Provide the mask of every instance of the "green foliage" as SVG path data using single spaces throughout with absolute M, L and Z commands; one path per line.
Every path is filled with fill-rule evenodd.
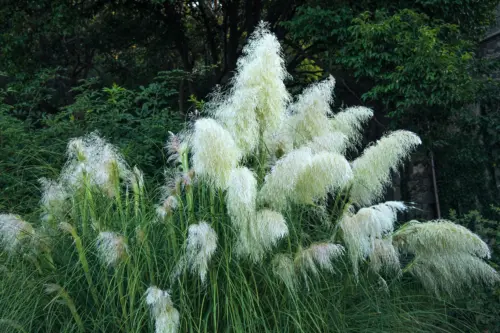
M 41 177 L 55 177 L 54 169 L 60 167 L 64 161 L 64 154 L 68 139 L 92 131 L 97 130 L 103 135 L 116 141 L 132 165 L 136 164 L 157 181 L 162 172 L 156 167 L 164 163 L 163 147 L 169 131 L 180 130 L 183 119 L 170 109 L 177 91 L 173 89 L 172 77 L 164 72 L 156 81 L 135 90 L 129 90 L 115 84 L 110 87 L 101 88 L 95 79 L 84 81 L 74 91 L 75 95 L 74 102 L 54 114 L 43 112 L 38 104 L 44 98 L 42 92 L 45 86 L 38 90 L 14 81 L 7 91 L 3 90 L 4 97 L 9 98 L 10 103 L 1 102 L 0 133 L 0 207 L 4 209 L 15 210 L 22 213 L 27 212 L 28 208 L 36 205 L 32 195 L 38 191 L 37 179 Z M 22 92 L 12 86 L 25 87 Z
M 385 12 L 377 12 L 373 15 L 365 13 L 353 20 L 353 24 L 348 30 L 350 34 L 349 40 L 340 51 L 339 63 L 354 70 L 355 78 L 368 78 L 373 81 L 374 87 L 361 96 L 366 100 L 378 100 L 393 108 L 387 115 L 400 117 L 404 114 L 413 111 L 420 116 L 427 111 L 438 109 L 448 109 L 456 105 L 462 105 L 471 101 L 473 96 L 472 81 L 468 68 L 472 59 L 472 54 L 467 51 L 468 43 L 457 39 L 458 27 L 448 24 L 434 26 L 427 16 L 410 10 L 403 10 L 390 16 Z
M 483 238 L 489 245 L 492 251 L 491 265 L 497 269 L 500 269 L 500 208 L 492 205 L 486 210 L 488 218 L 475 210 L 459 215 L 453 210 L 450 211 L 450 217 L 454 222 L 462 225 L 472 230 Z M 498 325 L 498 310 L 500 307 L 500 287 L 498 287 L 490 293 L 478 291 L 474 296 L 474 299 L 468 299 L 464 300 L 465 306 L 470 312 L 476 323 L 481 330 L 494 333 L 500 332 L 500 328 Z

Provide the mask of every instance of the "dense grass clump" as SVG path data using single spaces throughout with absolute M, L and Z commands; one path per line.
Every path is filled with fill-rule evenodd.
M 392 171 L 421 143 L 419 137 L 408 131 L 397 131 L 386 135 L 350 163 L 345 156 L 359 147 L 362 126 L 372 115 L 371 110 L 357 106 L 335 114 L 331 111 L 333 77 L 307 88 L 292 104 L 283 82 L 287 75 L 277 39 L 261 24 L 246 47 L 230 89 L 214 94 L 206 109 L 210 117 L 198 119 L 183 132 L 171 137 L 167 146 L 173 167 L 166 172 L 166 181 L 159 194 L 147 192 L 141 170 L 129 166 L 118 150 L 96 133 L 69 141 L 66 164 L 57 180 L 44 179 L 39 222 L 32 224 L 13 214 L 0 214 L 0 329 L 7 331 L 34 332 L 74 331 L 105 332 L 389 332 L 443 332 L 474 331 L 474 327 L 456 319 L 460 311 L 443 300 L 479 284 L 492 284 L 498 280 L 497 272 L 484 261 L 491 255 L 485 243 L 472 232 L 449 221 L 410 222 L 396 229 L 397 213 L 410 208 L 402 202 L 380 202 Z M 424 286 L 430 293 L 420 292 Z

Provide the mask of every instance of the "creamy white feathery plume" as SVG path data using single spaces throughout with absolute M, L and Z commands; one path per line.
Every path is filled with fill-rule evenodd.
M 180 321 L 180 315 L 177 309 L 175 309 L 169 293 L 154 286 L 150 286 L 145 293 L 146 299 L 146 304 L 150 307 L 155 324 L 155 333 L 177 333 Z
M 257 190 L 257 181 L 253 172 L 245 167 L 240 167 L 235 169 L 231 172 L 226 199 L 228 212 L 232 222 L 238 230 L 239 229 L 244 228 L 251 220 L 255 218 Z
M 39 181 L 42 187 L 42 196 L 40 201 L 43 211 L 42 220 L 47 222 L 52 219 L 56 217 L 61 217 L 65 212 L 65 205 L 66 201 L 69 197 L 68 193 L 62 184 L 56 181 L 45 178 L 41 178 Z
M 391 133 L 378 140 L 376 144 L 366 149 L 361 156 L 353 162 L 353 170 L 354 176 L 351 183 L 351 201 L 360 206 L 368 205 L 379 199 L 383 196 L 385 187 L 389 184 L 391 172 L 396 172 L 403 159 L 407 157 L 421 142 L 420 138 L 412 132 L 400 130 Z
M 263 209 L 265 210 L 258 211 L 256 217 L 256 226 L 258 230 L 259 238 L 261 244 L 264 250 L 267 251 L 277 244 L 277 242 L 283 238 L 288 235 L 288 227 L 286 223 L 285 219 L 282 214 L 268 209 Z
M 126 241 L 124 237 L 114 232 L 99 232 L 96 242 L 96 246 L 100 260 L 108 267 L 113 267 L 124 261 L 128 255 L 128 246 Z
M 13 254 L 18 250 L 22 243 L 26 240 L 31 241 L 35 235 L 35 231 L 31 224 L 22 220 L 19 216 L 12 214 L 0 214 L 0 246 L 7 252 Z
M 394 224 L 397 218 L 397 213 L 407 210 L 406 205 L 401 202 L 393 201 L 390 201 L 376 205 L 360 209 L 355 215 L 353 212 L 354 207 L 351 206 L 344 214 L 341 219 L 339 225 L 342 230 L 343 237 L 356 275 L 358 272 L 358 266 L 360 261 L 368 256 L 373 252 L 375 245 L 375 241 L 382 238 L 387 234 L 392 232 L 394 228 Z
M 266 175 L 264 183 L 258 195 L 259 200 L 263 203 L 267 204 L 275 210 L 280 211 L 286 208 L 288 199 L 293 197 L 296 184 L 299 176 L 304 169 L 311 163 L 313 157 L 312 150 L 306 147 L 298 149 L 292 151 L 277 161 L 275 165 L 271 169 L 270 173 Z
M 290 107 L 292 114 L 288 122 L 289 129 L 294 140 L 296 146 L 300 146 L 310 141 L 315 137 L 328 135 L 331 131 L 330 121 L 329 117 L 331 113 L 330 105 L 333 99 L 333 89 L 335 85 L 335 79 L 331 75 L 329 78 L 321 82 L 312 85 L 305 89 L 303 93 L 299 96 L 297 101 Z
M 401 274 L 401 270 L 398 251 L 395 248 L 392 243 L 392 236 L 389 235 L 381 239 L 378 238 L 374 240 L 373 244 L 373 248 L 369 256 L 369 263 L 370 267 L 375 273 L 379 273 L 384 271 L 390 274 L 394 274 L 398 276 Z
M 188 236 L 186 244 L 186 252 L 180 260 L 173 276 L 176 276 L 186 268 L 190 269 L 190 271 L 199 275 L 202 283 L 205 283 L 208 270 L 208 266 L 209 262 L 215 253 L 217 248 L 217 235 L 214 229 L 212 229 L 208 223 L 202 221 L 197 224 L 191 224 L 188 229 Z
M 334 272 L 333 260 L 338 258 L 344 254 L 344 248 L 342 245 L 325 242 L 321 243 L 315 243 L 306 248 L 300 248 L 297 252 L 294 261 L 296 266 L 302 273 L 304 277 L 307 277 L 307 273 L 310 272 L 315 276 L 319 274 L 319 269 L 328 270 L 326 271 Z
M 231 172 L 236 166 L 242 156 L 241 152 L 228 131 L 224 129 L 221 125 L 214 120 L 209 118 L 203 118 L 196 121 L 192 141 L 192 162 L 195 173 L 202 178 L 206 179 L 210 184 L 216 188 L 225 189 L 227 188 Z
M 270 251 L 278 242 L 288 234 L 288 227 L 284 218 L 283 215 L 277 212 L 265 209 L 257 212 L 254 219 L 250 220 L 250 223 L 240 229 L 236 245 L 236 253 L 241 257 L 249 257 L 253 262 L 257 262 L 261 261 L 266 252 Z
M 217 119 L 230 131 L 238 145 L 245 154 L 252 153 L 258 145 L 260 133 L 275 131 L 280 125 L 285 112 L 285 108 L 290 98 L 283 81 L 288 76 L 282 54 L 281 47 L 276 37 L 269 30 L 267 24 L 261 22 L 257 27 L 254 33 L 250 36 L 248 44 L 243 48 L 243 56 L 238 60 L 236 73 L 232 81 L 232 87 L 226 95 L 216 93 L 208 107 Z
M 306 146 L 312 149 L 313 153 L 328 152 L 342 154 L 344 154 L 348 146 L 348 140 L 346 135 L 340 132 L 332 132 L 325 135 L 313 137 L 311 141 L 306 144 Z
M 308 165 L 300 170 L 296 183 L 294 191 L 294 198 L 298 203 L 311 204 L 317 200 L 325 198 L 330 191 L 343 187 L 352 177 L 352 171 L 348 162 L 342 155 L 328 152 L 323 152 L 313 156 Z
M 371 119 L 373 115 L 373 111 L 371 109 L 361 106 L 356 106 L 347 108 L 340 112 L 336 114 L 330 124 L 333 131 L 337 131 L 345 134 L 347 139 L 346 143 L 347 147 L 353 147 L 357 146 L 360 142 L 362 138 L 362 130 L 364 125 Z
M 402 226 L 393 236 L 394 242 L 400 251 L 414 255 L 414 259 L 404 270 L 417 277 L 425 287 L 439 295 L 446 294 L 453 296 L 468 287 L 473 286 L 481 282 L 490 285 L 500 280 L 498 273 L 481 259 L 490 257 L 491 253 L 487 245 L 475 234 L 464 227 L 445 220 L 437 220 L 424 223 L 412 221 Z
M 85 185 L 82 178 L 86 176 L 89 183 L 86 185 L 95 185 L 105 191 L 109 196 L 113 196 L 117 195 L 116 188 L 120 178 L 127 179 L 131 172 L 122 156 L 115 147 L 102 138 L 95 132 L 84 137 L 73 139 L 69 142 L 67 152 L 68 159 L 61 173 L 60 182 L 74 188 L 79 188 Z
M 205 179 L 212 185 L 217 188 L 226 189 L 228 184 L 231 172 L 236 166 L 241 157 L 241 152 L 231 136 L 232 135 L 214 120 L 209 118 L 203 118 L 196 121 L 194 128 L 192 144 L 193 158 L 192 156 L 193 167 L 196 174 Z

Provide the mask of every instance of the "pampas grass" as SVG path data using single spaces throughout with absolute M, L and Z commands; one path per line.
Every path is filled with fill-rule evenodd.
M 278 40 L 262 23 L 249 40 L 227 93 L 215 93 L 208 105 L 208 116 L 188 126 L 191 130 L 170 137 L 167 148 L 173 166 L 157 196 L 147 188 L 147 180 L 138 167 L 130 168 L 117 148 L 96 133 L 70 141 L 67 154 L 68 160 L 57 181 L 42 180 L 41 221 L 26 221 L 13 214 L 0 214 L 0 327 L 22 331 L 59 332 L 82 331 L 175 333 L 180 332 L 384 332 L 473 331 L 467 322 L 447 315 L 451 298 L 483 283 L 490 286 L 498 280 L 498 273 L 488 265 L 489 249 L 477 235 L 448 221 L 412 222 L 397 228 L 397 213 L 409 208 L 402 202 L 379 202 L 394 170 L 421 142 L 416 134 L 405 131 L 390 132 L 350 163 L 342 154 L 359 146 L 362 128 L 373 112 L 363 107 L 348 108 L 336 114 L 330 108 L 335 80 L 331 78 L 305 89 L 293 105 L 283 81 L 287 76 Z M 421 294 L 422 285 L 430 294 Z

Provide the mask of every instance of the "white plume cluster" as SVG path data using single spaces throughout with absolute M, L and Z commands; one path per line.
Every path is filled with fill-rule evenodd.
M 352 180 L 351 197 L 352 202 L 360 206 L 365 206 L 371 204 L 383 196 L 385 188 L 390 181 L 391 172 L 396 172 L 403 159 L 407 157 L 413 149 L 421 143 L 420 138 L 412 132 L 401 130 L 392 133 L 378 140 L 376 144 L 366 149 L 361 156 L 353 162 L 353 170 L 354 176 Z
M 217 233 L 212 229 L 208 223 L 202 221 L 197 224 L 191 224 L 188 229 L 188 236 L 186 244 L 186 251 L 179 263 L 175 275 L 178 275 L 182 271 L 187 268 L 194 273 L 199 274 L 202 283 L 205 283 L 208 269 L 208 265 L 217 248 Z
M 213 119 L 207 118 L 196 120 L 192 142 L 192 161 L 194 170 L 196 174 L 207 181 L 216 188 L 226 189 L 228 185 L 230 175 L 232 171 L 237 165 L 242 155 L 240 150 L 234 141 L 230 133 Z
M 332 113 L 330 108 L 333 98 L 333 89 L 335 85 L 335 80 L 332 76 L 321 82 L 312 85 L 305 89 L 303 93 L 299 96 L 297 101 L 290 107 L 292 115 L 288 120 L 287 125 L 294 142 L 296 146 L 300 146 L 312 140 L 313 138 L 328 135 L 331 131 L 330 121 L 329 117 Z
M 348 250 L 349 256 L 353 266 L 355 274 L 357 274 L 359 262 L 365 258 L 371 255 L 374 250 L 376 243 L 386 235 L 390 233 L 394 230 L 394 223 L 397 218 L 397 213 L 408 209 L 402 202 L 394 201 L 389 201 L 384 203 L 360 209 L 355 215 L 352 211 L 353 207 L 344 214 L 339 224 L 343 234 L 343 238 Z
M 35 231 L 31 224 L 22 220 L 19 216 L 12 214 L 0 214 L 0 245 L 7 253 L 14 254 L 25 240 L 31 241 L 35 235 Z
M 73 139 L 68 143 L 67 153 L 68 159 L 61 173 L 61 183 L 72 188 L 78 188 L 85 186 L 84 177 L 88 180 L 88 185 L 96 185 L 112 197 L 117 195 L 116 190 L 120 178 L 127 179 L 131 173 L 124 159 L 114 146 L 107 142 L 95 132 L 84 137 Z
M 154 286 L 150 286 L 145 293 L 146 299 L 146 303 L 150 308 L 155 324 L 155 333 L 177 333 L 180 322 L 180 315 L 178 311 L 174 306 L 169 293 Z
M 341 112 L 337 113 L 331 122 L 331 126 L 332 130 L 343 133 L 346 137 L 346 147 L 353 147 L 357 146 L 360 142 L 362 138 L 362 133 L 363 125 L 367 123 L 371 119 L 373 115 L 373 111 L 371 109 L 361 106 L 356 106 L 347 108 Z
M 393 236 L 394 241 L 400 251 L 414 255 L 414 260 L 404 269 L 419 278 L 424 286 L 439 295 L 446 294 L 452 296 L 466 287 L 470 287 L 478 283 L 492 284 L 500 279 L 497 272 L 482 260 L 490 258 L 490 251 L 487 245 L 475 234 L 464 227 L 445 220 L 437 220 L 424 223 L 412 221 L 401 227 Z
M 114 232 L 100 232 L 97 237 L 96 244 L 97 251 L 100 259 L 106 266 L 110 267 L 114 267 L 125 260 L 128 255 L 128 246 L 125 238 L 122 236 Z

